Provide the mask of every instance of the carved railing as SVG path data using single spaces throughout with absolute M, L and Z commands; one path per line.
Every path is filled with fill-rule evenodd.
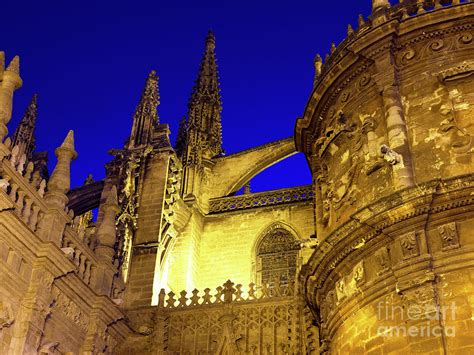
M 166 295 L 163 289 L 160 294 L 154 335 L 156 350 L 172 353 L 223 353 L 226 348 L 229 353 L 262 354 L 312 354 L 317 352 L 319 342 L 312 315 L 301 296 L 296 291 L 296 286 L 279 285 L 265 286 L 257 289 L 254 284 L 250 284 L 245 295 L 241 285 L 234 285 L 232 281 L 228 281 L 211 293 L 209 288 L 202 293 L 194 289 L 189 296 L 183 290 L 178 299 L 172 291 Z M 153 331 L 145 326 L 142 331 L 149 334 Z
M 62 249 L 68 257 L 76 266 L 76 272 L 81 279 L 88 285 L 90 284 L 92 274 L 97 264 L 96 256 L 88 244 L 87 235 L 84 230 L 84 234 L 80 233 L 70 226 L 66 226 L 66 227 L 63 239 Z
M 33 172 L 34 168 L 32 161 L 26 164 L 26 155 L 20 157 L 17 155 L 18 149 L 13 148 L 12 153 L 0 163 L 0 187 L 10 198 L 14 205 L 14 211 L 34 233 L 37 230 L 39 221 L 47 208 L 43 200 L 43 196 L 46 188 L 46 182 L 43 178 L 42 180 L 38 171 Z
M 236 302 L 247 302 L 258 301 L 266 299 L 299 296 L 294 285 L 289 286 L 277 283 L 270 285 L 263 285 L 257 288 L 254 283 L 250 283 L 247 290 L 242 290 L 243 284 L 235 284 L 229 280 L 221 286 L 218 286 L 214 292 L 208 287 L 201 292 L 195 288 L 189 295 L 187 291 L 181 291 L 178 298 L 176 294 L 172 291 L 166 294 L 165 290 L 161 289 L 159 296 L 158 305 L 159 308 L 174 309 L 178 309 L 186 307 L 192 307 L 214 305 L 219 305 Z
M 47 212 L 48 208 L 43 198 L 47 185 L 45 180 L 41 178 L 39 172 L 34 170 L 34 166 L 32 162 L 27 162 L 26 155 L 19 156 L 17 146 L 11 150 L 11 154 L 3 159 L 0 163 L 0 187 L 10 199 L 13 203 L 14 213 L 29 227 L 32 232 L 37 232 L 43 215 Z M 97 261 L 96 257 L 93 251 L 94 246 L 93 229 L 88 229 L 83 225 L 75 225 L 72 223 L 73 211 L 67 211 L 71 220 L 71 224 L 66 226 L 64 233 L 62 244 L 63 251 L 68 258 L 76 265 L 77 273 L 83 280 L 86 284 L 90 284 L 91 274 Z
M 348 31 L 346 39 L 337 46 L 333 45 L 329 54 L 327 54 L 321 69 L 321 73 L 317 74 L 315 85 L 319 82 L 335 63 L 343 56 L 348 45 L 358 38 L 361 34 L 365 33 L 375 26 L 388 21 L 395 20 L 403 21 L 413 17 L 416 17 L 455 6 L 463 5 L 472 2 L 471 0 L 400 0 L 398 4 L 394 4 L 389 8 L 380 10 L 375 14 L 373 14 L 366 20 L 360 15 L 358 23 L 358 28 L 354 29 L 349 25 Z
M 313 201 L 313 194 L 311 185 L 301 186 L 302 187 L 291 188 L 259 193 L 246 194 L 238 196 L 219 198 L 210 200 L 210 213 L 218 213 L 248 209 L 269 206 L 305 201 Z

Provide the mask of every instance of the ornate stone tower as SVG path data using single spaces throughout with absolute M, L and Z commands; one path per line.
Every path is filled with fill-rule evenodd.
M 213 159 L 223 154 L 222 143 L 222 133 L 221 116 L 222 106 L 219 85 L 219 81 L 215 53 L 215 47 L 216 43 L 214 34 L 210 31 L 206 39 L 205 49 L 198 75 L 189 103 L 187 120 L 183 120 L 181 124 L 176 145 L 184 166 L 183 187 L 184 199 L 193 199 L 200 194 L 200 185 L 213 164 Z
M 296 123 L 296 142 L 299 150 L 305 152 L 313 174 L 317 236 L 319 244 L 301 275 L 308 302 L 319 319 L 322 349 L 333 354 L 352 352 L 364 353 L 396 351 L 400 353 L 434 352 L 451 353 L 473 351 L 473 283 L 474 171 L 474 109 L 473 52 L 474 4 L 457 1 L 404 1 L 391 7 L 388 1 L 374 1 L 372 15 L 366 20 L 359 18 L 359 28 L 355 31 L 349 28 L 348 36 L 338 47 L 334 47 L 323 66 L 319 65 L 314 87 L 303 117 Z

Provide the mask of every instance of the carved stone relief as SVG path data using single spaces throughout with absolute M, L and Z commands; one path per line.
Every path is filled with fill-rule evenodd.
M 420 255 L 420 252 L 418 238 L 417 233 L 414 231 L 403 235 L 400 239 L 400 244 L 402 251 L 404 259 L 408 259 Z
M 460 247 L 459 243 L 458 232 L 457 234 L 456 222 L 452 222 L 438 227 L 438 232 L 441 238 L 442 244 L 442 250 L 444 251 L 452 249 L 459 248 Z

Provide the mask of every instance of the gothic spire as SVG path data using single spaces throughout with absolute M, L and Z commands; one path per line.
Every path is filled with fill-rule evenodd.
M 201 63 L 198 75 L 191 97 L 189 104 L 188 119 L 189 130 L 199 134 L 195 139 L 200 145 L 203 153 L 207 158 L 211 158 L 222 153 L 222 137 L 221 116 L 222 106 L 220 93 L 218 71 L 216 62 L 215 49 L 216 44 L 215 37 L 212 31 L 209 31 L 206 39 L 205 50 Z
M 35 147 L 35 129 L 37 117 L 37 94 L 34 94 L 30 103 L 26 111 L 13 136 L 13 146 L 19 146 L 20 151 L 20 155 L 25 154 L 30 160 Z
M 158 78 L 154 70 L 149 74 L 140 100 L 134 114 L 132 132 L 127 146 L 130 148 L 149 143 L 154 125 L 160 124 L 157 112 L 157 108 L 159 104 Z

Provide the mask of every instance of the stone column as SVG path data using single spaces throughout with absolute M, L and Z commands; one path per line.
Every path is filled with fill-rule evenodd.
M 409 144 L 408 133 L 398 82 L 398 70 L 393 53 L 392 43 L 387 43 L 388 48 L 377 57 L 373 58 L 377 72 L 374 77 L 374 79 L 381 93 L 384 111 L 388 142 L 389 147 L 399 158 L 397 163 L 392 163 L 393 169 L 393 185 L 397 190 L 413 186 L 414 182 L 411 154 Z
M 389 147 L 401 156 L 401 161 L 393 166 L 393 183 L 396 189 L 401 189 L 413 186 L 413 173 L 407 128 L 404 116 L 402 104 L 398 86 L 393 85 L 384 87 L 382 93 L 382 97 L 384 105 L 386 123 Z
M 7 136 L 8 132 L 7 124 L 8 124 L 12 115 L 13 93 L 22 86 L 22 80 L 19 73 L 20 68 L 19 65 L 19 57 L 15 56 L 4 72 L 3 75 L 0 87 L 0 159 L 9 154 L 9 150 L 3 143 L 4 138 Z

